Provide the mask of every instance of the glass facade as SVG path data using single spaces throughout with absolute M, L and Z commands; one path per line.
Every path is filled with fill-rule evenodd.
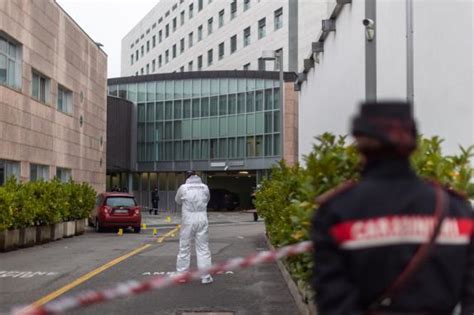
M 280 124 L 281 120 L 280 105 L 280 89 L 278 80 L 261 79 L 229 78 L 207 79 L 195 79 L 172 80 L 114 85 L 109 85 L 109 94 L 125 98 L 137 104 L 137 162 L 206 160 L 219 160 L 276 157 L 280 157 Z

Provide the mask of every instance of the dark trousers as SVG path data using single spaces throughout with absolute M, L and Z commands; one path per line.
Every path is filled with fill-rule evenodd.
M 149 210 L 149 214 L 152 214 L 152 211 L 154 211 L 154 214 L 157 215 L 158 211 L 158 200 L 152 200 L 152 209 Z

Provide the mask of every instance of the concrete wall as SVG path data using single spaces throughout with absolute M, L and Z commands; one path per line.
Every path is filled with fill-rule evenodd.
M 448 154 L 459 152 L 458 145 L 466 146 L 474 144 L 474 81 L 472 73 L 473 66 L 473 18 L 474 2 L 461 0 L 449 1 L 437 0 L 433 1 L 413 0 L 413 79 L 415 116 L 419 124 L 420 132 L 428 136 L 437 135 L 445 139 L 443 147 Z M 324 43 L 324 52 L 319 55 L 320 62 L 308 72 L 307 81 L 302 83 L 300 96 L 299 137 L 299 147 L 300 159 L 312 149 L 313 137 L 326 131 L 338 134 L 347 134 L 349 130 L 349 120 L 356 110 L 358 102 L 365 100 L 365 68 L 367 64 L 365 57 L 365 30 L 361 22 L 365 15 L 366 0 L 353 0 L 352 4 L 344 5 L 336 21 L 336 32 L 331 32 Z M 376 33 L 377 99 L 408 99 L 409 65 L 410 55 L 407 50 L 407 0 L 394 0 L 392 1 L 377 1 Z
M 301 91 L 299 95 L 299 155 L 300 159 L 311 151 L 315 136 L 328 132 L 339 134 L 347 134 L 349 116 L 354 112 L 355 104 L 363 100 L 365 96 L 364 37 L 364 32 L 361 22 L 364 15 L 364 6 L 355 4 L 345 6 L 336 22 L 336 31 L 329 34 L 324 44 L 324 53 L 319 54 L 319 62 L 307 75 L 307 80 L 301 86 Z
M 44 164 L 50 166 L 50 179 L 56 175 L 56 167 L 70 168 L 74 180 L 89 182 L 99 191 L 105 189 L 106 105 L 106 78 L 107 56 L 53 0 L 35 1 L 11 0 L 0 2 L 0 31 L 20 43 L 22 50 L 22 83 L 20 91 L 6 86 L 0 86 L 0 159 L 7 159 L 21 162 L 21 180 L 29 180 L 30 163 Z M 32 67 L 51 79 L 50 103 L 46 105 L 31 98 Z M 66 114 L 57 110 L 57 87 L 59 83 L 73 92 L 73 113 Z M 84 123 L 81 128 L 79 121 L 82 115 Z
M 258 70 L 258 60 L 261 56 L 263 50 L 277 50 L 283 48 L 285 71 L 297 71 L 297 66 L 307 54 L 308 41 L 301 41 L 320 30 L 320 17 L 326 14 L 328 0 L 252 0 L 247 11 L 243 9 L 243 0 L 237 0 L 237 17 L 230 21 L 230 0 L 203 1 L 203 11 L 197 12 L 197 0 L 186 0 L 181 4 L 176 0 L 162 0 L 122 39 L 122 49 L 121 76 L 134 75 L 149 64 L 151 74 L 152 61 L 155 60 L 157 67 L 154 73 L 179 72 L 182 65 L 187 72 L 189 62 L 193 61 L 193 71 L 197 70 L 197 59 L 199 55 L 203 56 L 203 70 L 242 70 L 243 66 L 250 63 L 250 70 Z M 283 7 L 283 28 L 274 31 L 274 11 Z M 129 56 L 143 45 L 145 46 L 145 55 L 131 65 Z M 266 17 L 266 36 L 258 40 L 258 21 Z M 243 30 L 251 26 L 251 44 L 243 48 Z M 151 40 L 155 34 L 158 46 L 146 53 L 146 42 Z M 230 38 L 237 34 L 237 52 L 230 54 Z M 225 12 L 224 27 L 218 28 L 218 14 L 223 8 Z M 298 36 L 289 36 L 290 19 L 297 26 Z M 225 53 L 223 60 L 218 60 L 218 45 L 224 41 Z M 293 52 L 297 51 L 293 69 L 289 67 L 290 45 Z M 207 58 L 208 49 L 213 49 L 214 63 L 208 67 Z M 197 42 L 197 29 L 203 24 L 203 41 Z M 213 18 L 213 33 L 208 35 L 207 28 L 208 18 Z M 194 18 L 188 19 L 189 3 L 194 3 Z M 194 46 L 189 49 L 188 40 L 188 35 L 191 31 L 194 35 Z M 185 53 L 179 53 L 180 39 L 185 38 Z M 178 26 L 176 31 L 172 32 L 172 19 L 177 16 Z M 173 44 L 177 45 L 178 54 L 174 60 L 171 56 Z M 164 64 L 164 58 L 166 49 L 170 51 L 170 63 Z M 166 24 L 170 24 L 170 36 L 165 39 L 164 30 Z M 180 13 L 185 10 L 185 24 L 180 26 Z M 158 68 L 158 55 L 163 55 L 163 67 Z M 158 33 L 161 29 L 163 33 L 163 42 L 158 44 Z M 273 70 L 273 62 L 267 61 L 267 70 Z M 176 9 L 172 10 L 173 5 L 179 3 Z M 163 17 L 163 21 L 158 24 L 159 17 Z M 170 16 L 164 16 L 169 9 Z M 153 23 L 157 23 L 156 27 L 152 29 Z M 140 39 L 143 33 L 145 38 Z

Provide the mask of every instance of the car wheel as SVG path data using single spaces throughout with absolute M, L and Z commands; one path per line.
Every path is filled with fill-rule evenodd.
M 141 231 L 141 227 L 135 227 L 137 228 L 133 228 L 135 234 L 136 233 L 140 233 Z
M 95 228 L 96 232 L 100 233 L 104 231 L 104 229 L 103 226 L 102 228 L 98 219 L 96 219 Z

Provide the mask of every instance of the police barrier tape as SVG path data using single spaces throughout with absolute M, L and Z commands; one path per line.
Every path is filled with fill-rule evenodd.
M 234 258 L 224 262 L 215 264 L 210 267 L 167 276 L 157 276 L 141 282 L 133 280 L 117 284 L 115 287 L 98 291 L 86 291 L 75 296 L 71 297 L 65 297 L 38 307 L 29 306 L 14 310 L 12 315 L 35 315 L 58 314 L 70 310 L 115 299 L 121 298 L 138 294 L 153 290 L 158 290 L 181 283 L 184 281 L 197 280 L 208 274 L 214 274 L 227 271 L 246 268 L 264 263 L 272 262 L 285 257 L 288 257 L 311 251 L 313 247 L 311 241 L 305 241 L 300 243 L 283 247 L 277 250 L 264 251 L 245 257 Z

